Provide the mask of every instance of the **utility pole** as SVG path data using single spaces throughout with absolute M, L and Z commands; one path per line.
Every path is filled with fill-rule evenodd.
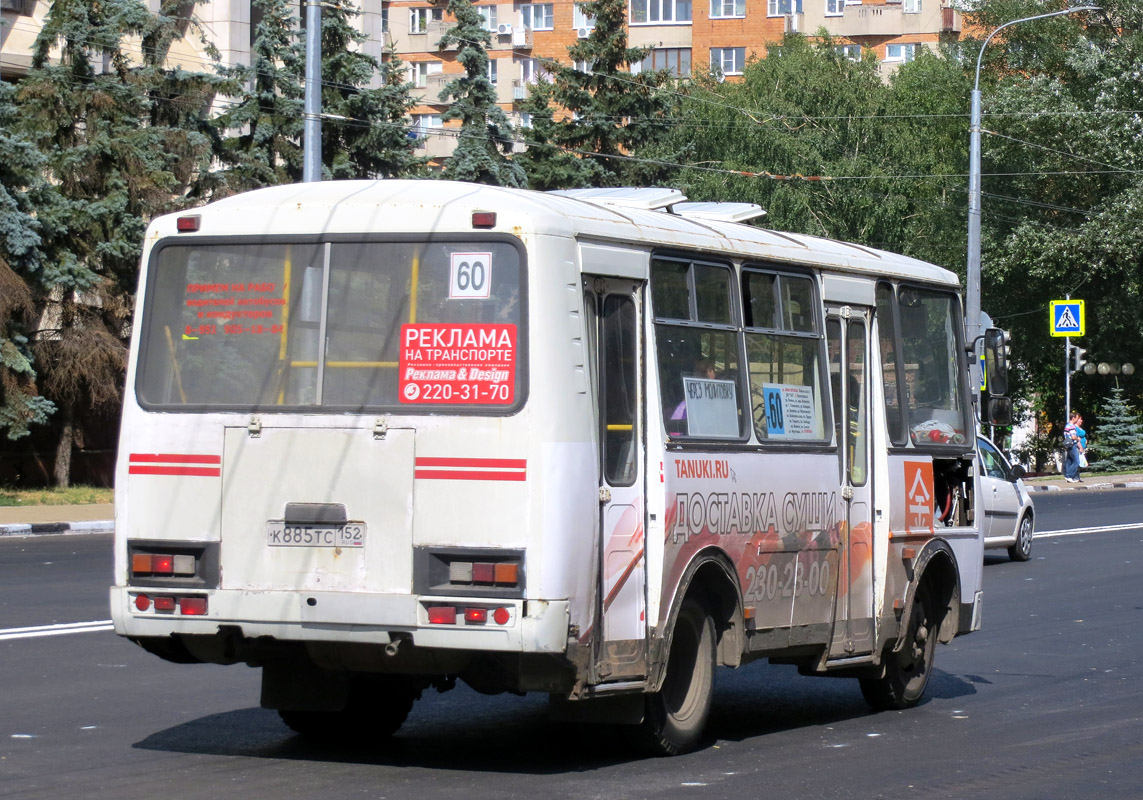
M 992 31 L 981 45 L 977 61 L 974 85 L 971 97 L 968 231 L 966 277 L 966 340 L 974 344 L 983 333 L 981 322 L 981 243 L 980 238 L 981 214 L 981 96 L 979 85 L 983 54 L 988 43 L 1000 31 L 1015 24 L 1084 11 L 1097 11 L 1102 9 L 1094 6 L 1079 6 L 1058 11 L 1021 18 L 1002 24 Z M 974 349 L 971 365 L 971 378 L 974 396 L 979 398 L 980 372 Z
M 306 44 L 304 116 L 303 182 L 319 182 L 322 176 L 321 129 L 321 7 L 320 0 L 306 0 Z

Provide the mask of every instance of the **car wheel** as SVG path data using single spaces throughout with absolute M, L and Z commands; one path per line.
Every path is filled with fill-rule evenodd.
M 937 636 L 937 625 L 935 604 L 928 581 L 919 585 L 914 595 L 908 628 L 903 646 L 898 652 L 889 651 L 885 653 L 885 673 L 881 678 L 860 679 L 860 688 L 865 699 L 875 710 L 902 710 L 916 705 L 923 697 L 932 670 Z
M 1031 514 L 1025 514 L 1020 521 L 1017 532 L 1016 541 L 1007 549 L 1011 560 L 1023 562 L 1029 560 L 1031 551 L 1034 532 L 1034 522 Z

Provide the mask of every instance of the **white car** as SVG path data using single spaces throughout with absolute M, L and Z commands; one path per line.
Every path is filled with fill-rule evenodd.
M 986 549 L 1007 548 L 1010 558 L 1015 561 L 1027 561 L 1030 557 L 1034 531 L 1034 507 L 1031 495 L 1021 479 L 1025 473 L 1023 467 L 1010 464 L 994 443 L 984 437 L 978 437 L 978 450 L 981 474 L 980 482 L 984 515 L 982 525 Z

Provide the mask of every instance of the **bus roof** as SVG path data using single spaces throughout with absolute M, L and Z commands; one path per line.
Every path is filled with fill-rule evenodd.
M 320 182 L 274 186 L 228 197 L 189 212 L 158 218 L 151 226 L 149 240 L 176 234 L 176 218 L 200 215 L 198 235 L 213 236 L 296 234 L 455 232 L 472 230 L 472 211 L 494 211 L 497 215 L 495 230 L 519 235 L 548 234 L 585 240 L 703 251 L 726 256 L 822 267 L 832 270 L 955 285 L 959 281 L 953 272 L 920 260 L 864 246 L 802 234 L 787 233 L 731 221 L 674 214 L 663 208 L 653 209 L 614 204 L 614 198 L 586 199 L 558 194 L 439 180 L 363 180 Z

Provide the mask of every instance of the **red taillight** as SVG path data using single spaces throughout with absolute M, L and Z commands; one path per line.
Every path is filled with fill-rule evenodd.
M 430 607 L 427 609 L 429 624 L 456 624 L 457 612 L 455 607 Z
M 503 607 L 496 609 L 493 613 L 493 619 L 496 624 L 500 625 L 504 625 L 508 623 L 510 619 L 510 609 Z
M 201 219 L 200 215 L 189 215 L 176 218 L 176 228 L 179 233 L 188 232 L 196 232 L 200 229 Z
M 154 598 L 154 607 L 156 611 L 165 612 L 172 612 L 175 610 L 176 604 L 175 598 L 170 596 L 158 596 Z
M 466 608 L 464 618 L 466 623 L 475 624 L 483 624 L 487 622 L 488 612 L 486 608 Z
M 198 596 L 179 597 L 179 609 L 181 614 L 186 615 L 205 615 L 207 612 L 207 598 Z
M 172 575 L 174 571 L 174 557 L 170 555 L 154 555 L 152 558 L 151 570 L 154 574 L 163 575 Z
M 150 608 L 151 602 L 149 597 L 144 594 L 138 594 L 135 598 L 134 604 L 137 610 L 145 612 Z
M 493 228 L 496 224 L 496 213 L 487 211 L 474 211 L 472 214 L 472 228 Z
M 483 584 L 491 584 L 495 582 L 495 570 L 496 564 L 490 563 L 474 563 L 473 568 L 472 579 L 474 583 Z

